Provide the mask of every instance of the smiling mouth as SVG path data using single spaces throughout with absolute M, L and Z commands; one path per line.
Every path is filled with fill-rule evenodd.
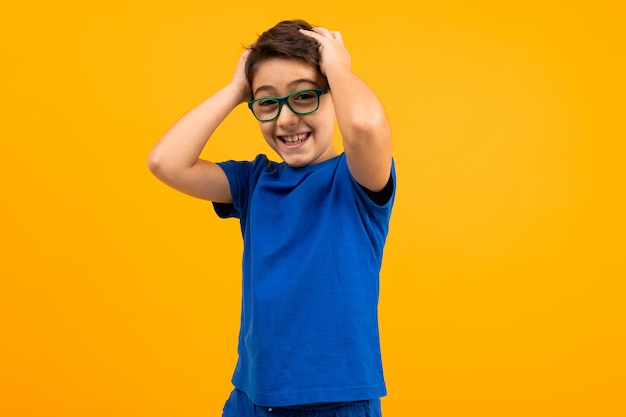
M 308 139 L 310 135 L 310 132 L 306 133 L 302 133 L 293 135 L 278 136 L 278 140 L 279 139 L 288 146 L 293 146 L 298 145 Z

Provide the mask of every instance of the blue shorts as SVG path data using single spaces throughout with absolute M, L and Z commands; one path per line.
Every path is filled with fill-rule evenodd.
M 381 412 L 380 399 L 335 403 L 296 406 L 282 407 L 264 407 L 258 406 L 251 402 L 245 393 L 235 388 L 231 394 L 224 407 L 222 417 L 381 417 Z

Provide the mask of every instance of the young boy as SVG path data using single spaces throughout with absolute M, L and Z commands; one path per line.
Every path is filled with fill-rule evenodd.
M 284 21 L 267 31 L 243 53 L 231 82 L 176 122 L 153 149 L 149 158 L 149 168 L 163 182 L 187 194 L 212 201 L 219 217 L 239 217 L 244 244 L 241 324 L 238 349 L 239 357 L 232 381 L 235 387 L 224 408 L 224 417 L 280 416 L 325 416 L 380 417 L 380 397 L 386 395 L 380 352 L 377 312 L 381 263 L 395 191 L 395 173 L 392 160 L 391 135 L 385 111 L 373 91 L 351 71 L 350 58 L 339 32 L 313 27 L 303 21 Z M 246 102 L 259 124 L 263 137 L 282 159 L 281 163 L 270 161 L 264 154 L 249 162 L 212 163 L 198 157 L 217 126 L 242 102 Z M 338 154 L 333 145 L 335 118 L 342 136 L 343 152 Z

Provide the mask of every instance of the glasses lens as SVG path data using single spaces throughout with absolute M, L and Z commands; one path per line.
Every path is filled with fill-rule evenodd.
M 319 98 L 318 94 L 314 91 L 310 90 L 305 90 L 307 91 L 302 91 L 290 96 L 289 97 L 289 104 L 291 108 L 294 112 L 304 114 L 313 112 L 318 109 L 319 103 Z
M 261 120 L 268 120 L 272 119 L 276 116 L 278 112 L 279 106 L 278 100 L 274 99 L 264 99 L 253 102 L 252 109 L 257 118 Z

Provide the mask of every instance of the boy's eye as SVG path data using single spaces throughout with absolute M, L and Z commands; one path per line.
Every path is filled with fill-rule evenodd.
M 258 105 L 262 107 L 266 107 L 273 106 L 277 105 L 277 101 L 273 99 L 270 99 L 266 100 L 261 100 L 257 102 Z
M 310 100 L 316 97 L 316 95 L 312 92 L 303 92 L 298 94 L 293 97 L 293 100 L 300 101 Z

